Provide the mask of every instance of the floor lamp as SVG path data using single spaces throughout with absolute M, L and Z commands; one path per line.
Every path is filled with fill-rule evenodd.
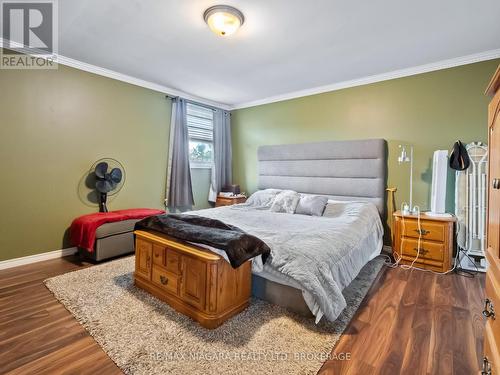
M 410 154 L 409 156 L 406 149 L 408 146 L 406 145 L 398 145 L 401 151 L 398 157 L 398 164 L 400 165 L 404 163 L 410 163 L 410 189 L 409 206 L 403 208 L 403 213 L 407 214 L 411 214 L 415 213 L 415 208 L 412 201 L 413 197 L 412 198 L 413 192 L 413 146 L 409 146 L 410 148 Z

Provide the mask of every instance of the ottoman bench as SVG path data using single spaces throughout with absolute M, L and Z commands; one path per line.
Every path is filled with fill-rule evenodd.
M 81 257 L 87 260 L 96 261 L 101 261 L 107 259 L 134 252 L 134 236 L 133 231 L 136 222 L 146 217 L 156 215 L 163 214 L 165 211 L 153 209 L 129 209 L 102 213 L 98 213 L 81 216 L 73 221 L 70 231 L 71 240 L 74 246 L 76 246 Z
M 96 229 L 95 236 L 94 251 L 90 252 L 86 249 L 79 247 L 79 253 L 81 257 L 95 261 L 99 261 L 134 252 L 134 239 L 133 232 L 135 223 L 142 219 L 132 219 L 130 220 L 126 220 L 108 223 L 102 225 Z

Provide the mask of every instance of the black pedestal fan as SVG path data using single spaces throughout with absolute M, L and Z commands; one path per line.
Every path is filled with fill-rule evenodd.
M 95 180 L 95 185 L 100 212 L 108 212 L 107 205 L 106 205 L 108 196 L 117 194 L 120 191 L 124 184 L 125 178 L 125 174 L 123 165 L 115 159 L 107 158 L 96 161 L 90 170 L 92 175 Z

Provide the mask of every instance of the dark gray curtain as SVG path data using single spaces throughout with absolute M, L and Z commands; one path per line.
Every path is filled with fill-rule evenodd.
M 194 203 L 190 170 L 189 155 L 189 141 L 186 114 L 186 101 L 181 98 L 174 98 L 172 101 L 172 110 L 169 153 L 169 167 L 167 173 L 167 181 L 166 204 L 170 212 L 174 212 L 178 210 L 183 211 L 191 210 Z
M 221 190 L 222 187 L 232 183 L 232 153 L 231 140 L 230 117 L 230 112 L 218 109 L 214 112 L 214 166 L 212 169 L 212 173 L 211 184 L 209 194 L 209 201 L 215 202 L 217 195 Z

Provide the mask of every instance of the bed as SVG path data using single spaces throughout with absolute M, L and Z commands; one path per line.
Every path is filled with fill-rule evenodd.
M 263 146 L 258 149 L 259 173 L 258 189 L 274 188 L 291 189 L 304 193 L 326 195 L 335 200 L 354 201 L 364 201 L 372 203 L 377 207 L 381 220 L 385 222 L 387 167 L 387 145 L 384 139 L 374 139 L 370 140 L 336 141 L 329 142 L 289 145 Z M 291 310 L 304 315 L 315 314 L 317 322 L 320 318 L 317 305 L 293 281 L 267 266 L 262 273 L 254 273 L 252 293 L 259 298 L 284 306 Z M 373 233 L 373 251 L 369 257 L 370 259 L 382 249 L 382 238 Z
M 196 215 L 217 219 L 232 224 L 264 240 L 276 252 L 278 248 L 284 253 L 294 247 L 295 242 L 303 240 L 305 245 L 314 240 L 313 236 L 322 235 L 321 226 L 335 228 L 323 238 L 324 243 L 337 241 L 336 248 L 346 248 L 339 252 L 347 262 L 327 256 L 315 255 L 315 259 L 322 259 L 325 263 L 336 261 L 336 265 L 324 272 L 322 278 L 331 275 L 340 291 L 348 285 L 366 263 L 380 253 L 382 246 L 383 229 L 382 225 L 385 215 L 386 161 L 387 149 L 386 142 L 382 139 L 341 141 L 260 147 L 258 151 L 259 172 L 258 189 L 294 190 L 302 194 L 323 195 L 328 197 L 338 211 L 332 213 L 328 219 L 298 215 L 252 212 L 252 208 L 242 205 L 197 211 Z M 282 262 L 268 262 L 263 266 L 254 266 L 259 262 L 254 262 L 252 281 L 252 294 L 257 297 L 282 306 L 303 315 L 315 315 L 318 322 L 324 314 L 331 321 L 345 308 L 345 300 L 332 290 L 326 290 L 322 296 L 310 291 L 314 287 L 304 285 L 309 281 L 296 272 L 287 271 L 287 262 L 294 262 L 294 256 L 281 256 Z M 321 308 L 318 299 L 326 306 L 325 299 L 331 299 L 332 309 Z M 265 227 L 271 231 L 280 226 L 281 239 L 274 233 L 267 233 Z M 285 237 L 297 234 L 297 241 L 288 241 Z M 315 231 L 311 239 L 304 239 L 311 231 Z M 319 283 L 334 283 L 330 280 L 319 280 Z M 287 250 L 282 247 L 283 242 L 290 246 Z
M 382 221 L 385 215 L 386 159 L 386 142 L 381 139 L 311 143 L 291 145 L 263 146 L 259 148 L 258 155 L 259 166 L 258 191 L 244 204 L 194 211 L 187 214 L 152 217 L 140 222 L 136 229 L 163 233 L 181 240 L 194 248 L 203 248 L 229 261 L 235 267 L 252 259 L 252 292 L 254 296 L 285 307 L 303 315 L 315 315 L 317 323 L 324 315 L 330 321 L 334 321 L 346 306 L 342 291 L 357 275 L 363 266 L 380 253 L 382 246 L 383 231 Z M 324 196 L 323 201 L 329 200 L 322 216 L 274 212 L 268 204 L 283 190 L 292 190 L 304 196 L 313 195 Z M 249 256 L 235 266 L 230 249 L 219 250 L 232 241 L 213 242 L 218 246 L 211 247 L 205 236 L 213 238 L 220 234 L 215 226 L 223 226 L 222 237 L 228 236 L 227 225 L 236 227 L 239 236 L 249 236 L 260 242 L 259 247 L 249 246 L 247 251 L 255 252 L 261 246 L 267 250 L 262 256 Z M 197 226 L 202 222 L 210 223 L 207 227 Z M 188 237 L 184 231 L 186 225 L 190 228 Z M 201 285 L 195 289 L 205 290 Z M 192 228 L 191 222 L 197 222 Z

